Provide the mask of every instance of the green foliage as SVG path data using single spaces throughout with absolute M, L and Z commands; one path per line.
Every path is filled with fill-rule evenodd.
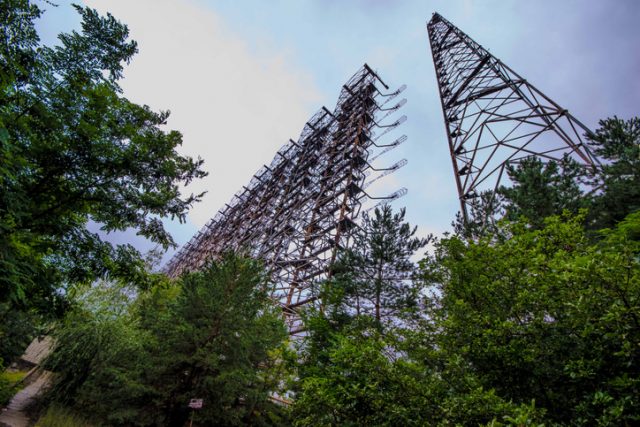
M 565 157 L 559 162 L 552 161 L 545 163 L 535 157 L 528 157 L 516 165 L 507 166 L 507 173 L 514 186 L 510 187 L 502 187 L 497 191 L 504 199 L 505 219 L 516 220 L 523 215 L 531 226 L 538 229 L 544 227 L 544 219 L 550 216 L 562 214 L 565 210 L 577 215 L 580 208 L 587 207 L 588 200 L 580 189 L 580 181 L 586 177 L 588 170 L 569 157 Z
M 10 400 L 14 394 L 13 384 L 10 380 L 4 376 L 4 372 L 0 375 L 0 408 L 4 407 Z M 0 370 L 4 371 L 4 366 L 3 367 L 2 360 L 0 358 Z
M 64 294 L 60 288 L 109 276 L 144 283 L 144 265 L 138 252 L 129 245 L 113 246 L 85 228 L 89 220 L 99 223 L 105 231 L 132 229 L 164 247 L 174 244 L 159 218 L 164 217 L 183 219 L 187 210 L 200 196 L 182 197 L 178 187 L 202 176 L 201 161 L 181 156 L 175 151 L 182 138 L 178 132 L 161 130 L 169 114 L 165 112 L 156 113 L 123 97 L 117 82 L 122 77 L 123 65 L 129 62 L 137 49 L 135 42 L 128 40 L 128 28 L 109 15 L 102 17 L 93 10 L 75 6 L 82 18 L 82 31 L 59 35 L 60 44 L 53 48 L 40 45 L 33 22 L 42 12 L 26 0 L 4 1 L 0 13 L 0 157 L 0 302 L 14 309 L 58 315 L 65 309 Z
M 316 313 L 307 319 L 308 334 L 300 350 L 300 363 L 296 365 L 298 376 L 292 387 L 295 392 L 295 399 L 292 408 L 292 417 L 296 425 L 475 425 L 490 423 L 501 425 L 498 420 L 507 422 L 505 417 L 516 419 L 539 420 L 543 411 L 530 404 L 514 404 L 502 398 L 493 390 L 486 389 L 461 358 L 449 357 L 435 347 L 425 344 L 435 338 L 433 331 L 400 329 L 382 332 L 372 317 L 360 316 L 346 324 L 336 323 L 325 307 L 324 313 Z
M 72 411 L 67 408 L 65 408 L 55 404 L 48 407 L 45 413 L 38 420 L 35 425 L 35 427 L 91 427 L 91 425 Z
M 299 361 L 296 365 L 298 378 L 291 386 L 296 395 L 291 412 L 296 425 L 469 425 L 510 423 L 514 420 L 532 422 L 540 420 L 545 410 L 536 408 L 532 402 L 513 402 L 499 395 L 494 389 L 486 387 L 467 362 L 456 354 L 444 351 L 439 336 L 447 333 L 445 323 L 435 323 L 433 317 L 416 319 L 419 298 L 427 296 L 423 283 L 408 283 L 393 289 L 394 295 L 414 302 L 392 317 L 382 328 L 374 310 L 359 310 L 354 301 L 353 282 L 358 285 L 358 295 L 363 301 L 376 296 L 376 286 L 367 285 L 366 279 L 376 280 L 375 273 L 368 277 L 357 269 L 378 263 L 367 264 L 364 259 L 376 260 L 375 254 L 390 266 L 385 272 L 394 271 L 393 266 L 406 266 L 405 271 L 413 272 L 408 258 L 412 253 L 405 244 L 421 247 L 426 241 L 413 238 L 413 231 L 402 220 L 402 214 L 394 216 L 387 210 L 376 214 L 375 228 L 370 224 L 362 228 L 376 231 L 362 234 L 369 238 L 361 240 L 352 253 L 347 253 L 338 266 L 334 278 L 323 285 L 319 294 L 323 306 L 306 312 L 307 334 L 299 350 Z M 422 308 L 435 308 L 434 300 L 426 297 Z M 359 254 L 362 258 L 359 264 L 353 261 Z M 406 309 L 413 316 L 406 316 Z
M 16 385 L 21 381 L 23 380 L 27 373 L 27 371 L 15 371 L 7 372 L 9 371 L 5 371 L 0 374 L 0 375 L 3 379 L 7 380 L 10 384 Z
M 507 172 L 513 186 L 502 186 L 496 192 L 484 191 L 471 207 L 470 220 L 466 224 L 460 215 L 454 225 L 457 234 L 474 239 L 489 235 L 496 235 L 501 231 L 495 224 L 497 218 L 516 220 L 522 216 L 528 219 L 529 225 L 535 228 L 543 228 L 545 217 L 561 214 L 566 210 L 576 215 L 581 208 L 590 209 L 586 221 L 588 228 L 594 230 L 613 226 L 630 214 L 640 209 L 640 118 L 636 117 L 626 121 L 614 117 L 600 121 L 596 132 L 585 135 L 592 151 L 601 160 L 600 171 L 595 171 L 582 166 L 567 156 L 558 162 L 554 161 L 543 162 L 535 157 L 526 158 L 516 165 L 508 165 Z
M 123 305 L 122 290 L 118 285 L 100 284 L 78 296 L 79 304 L 65 316 L 63 323 L 56 330 L 55 337 L 56 343 L 55 350 L 46 362 L 47 368 L 57 372 L 50 394 L 55 401 L 74 407 L 80 412 L 84 410 L 100 417 L 99 420 L 116 424 L 137 412 L 151 392 L 136 380 L 140 372 L 140 364 L 146 356 L 144 344 L 148 339 L 144 331 L 136 327 L 136 317 Z
M 287 414 L 269 400 L 269 393 L 279 391 L 281 364 L 285 353 L 284 341 L 287 335 L 279 312 L 269 298 L 270 286 L 261 267 L 257 262 L 228 253 L 201 271 L 183 276 L 176 284 L 162 283 L 132 299 L 129 290 L 111 286 L 95 286 L 91 292 L 78 296 L 79 306 L 67 315 L 56 335 L 57 347 L 47 364 L 57 375 L 49 398 L 70 406 L 88 418 L 112 425 L 183 425 L 189 415 L 187 404 L 191 398 L 204 398 L 204 407 L 194 415 L 197 422 L 208 425 L 279 424 Z
M 301 369 L 301 376 L 292 413 L 296 425 L 304 426 L 317 425 L 340 425 L 349 426 L 372 425 L 422 425 L 434 409 L 432 400 L 431 405 L 425 405 L 429 389 L 423 387 L 420 381 L 425 375 L 416 364 L 400 360 L 376 327 L 352 327 L 332 335 L 328 344 L 324 349 L 321 363 L 309 363 Z
M 0 303 L 0 318 L 3 322 L 0 326 L 0 359 L 8 361 L 12 361 L 21 356 L 31 341 L 37 334 L 38 329 L 36 325 L 39 323 L 41 317 L 32 311 L 27 311 L 17 310 L 9 303 Z
M 333 271 L 333 278 L 320 287 L 321 308 L 308 311 L 305 316 L 306 336 L 300 350 L 300 363 L 296 363 L 297 379 L 292 386 L 297 395 L 291 412 L 297 425 L 416 425 L 429 418 L 432 407 L 423 405 L 430 388 L 422 387 L 428 374 L 417 365 L 403 358 L 399 347 L 400 333 L 417 314 L 420 288 L 412 282 L 415 266 L 410 258 L 416 251 L 425 246 L 428 240 L 414 237 L 417 230 L 404 221 L 404 210 L 394 214 L 389 206 L 374 210 L 374 217 L 365 216 L 361 229 L 355 236 L 352 248 L 342 253 Z
M 364 215 L 361 227 L 355 234 L 352 247 L 341 254 L 338 264 L 334 267 L 336 279 L 334 285 L 344 288 L 344 303 L 352 309 L 355 315 L 371 315 L 379 324 L 392 322 L 396 319 L 406 317 L 417 309 L 418 290 L 411 280 L 416 267 L 410 258 L 428 243 L 429 239 L 414 237 L 417 229 L 404 221 L 405 210 L 394 213 L 389 205 L 385 205 L 380 209 L 376 208 L 372 217 Z
M 636 117 L 626 121 L 614 117 L 600 121 L 600 127 L 594 134 L 589 136 L 591 145 L 597 155 L 604 159 L 602 167 L 602 173 L 597 182 L 601 187 L 601 191 L 595 199 L 593 211 L 594 223 L 593 227 L 597 229 L 614 226 L 618 222 L 625 218 L 628 214 L 640 210 L 640 118 Z
M 14 394 L 15 394 L 13 388 L 9 382 L 5 380 L 0 378 L 0 408 L 2 408 L 9 403 Z
M 512 186 L 500 186 L 496 191 L 488 190 L 481 193 L 470 206 L 469 217 L 466 223 L 460 213 L 454 223 L 454 231 L 460 236 L 475 240 L 488 236 L 499 237 L 503 231 L 498 224 L 499 219 L 518 220 L 524 216 L 530 226 L 537 229 L 543 228 L 545 217 L 559 215 L 566 211 L 576 214 L 583 208 L 588 208 L 592 200 L 583 190 L 585 184 L 594 173 L 590 170 L 566 155 L 561 161 L 544 161 L 532 156 L 524 159 L 516 164 L 508 164 L 506 170 Z
M 457 212 L 455 220 L 452 223 L 454 233 L 469 239 L 476 239 L 488 235 L 495 235 L 499 233 L 499 229 L 495 221 L 504 214 L 504 198 L 499 192 L 489 190 L 480 192 L 479 196 L 468 204 L 468 218 L 464 218 L 461 212 Z
M 11 371 L 11 372 L 4 370 L 1 358 L 0 360 L 0 407 L 4 407 L 18 391 L 22 388 L 21 383 L 27 373 L 26 371 Z
M 281 345 L 287 334 L 279 311 L 269 298 L 270 287 L 260 265 L 254 261 L 227 254 L 200 272 L 184 276 L 181 281 L 181 293 L 169 308 L 168 316 L 159 319 L 151 326 L 154 337 L 162 346 L 151 356 L 152 366 L 160 368 L 151 375 L 159 379 L 171 378 L 172 380 L 154 384 L 156 390 L 161 390 L 165 400 L 164 407 L 168 408 L 167 419 L 171 422 L 184 421 L 188 415 L 184 404 L 192 398 L 204 398 L 205 405 L 194 418 L 202 422 L 229 425 L 242 425 L 249 422 L 266 423 L 265 412 L 273 408 L 268 399 L 268 392 L 276 389 L 278 379 L 269 377 L 267 369 L 278 361 L 271 360 L 272 353 Z
M 586 425 L 635 423 L 639 418 L 637 397 L 640 375 L 636 361 L 640 355 L 640 264 L 638 258 L 640 247 L 636 239 L 640 223 L 640 213 L 629 216 L 617 229 L 605 232 L 601 242 L 594 244 L 589 242 L 581 225 L 583 217 L 548 218 L 542 230 L 533 230 L 523 223 L 506 224 L 511 239 L 497 242 L 487 238 L 476 243 L 464 242 L 455 237 L 440 241 L 434 256 L 424 262 L 425 279 L 439 288 L 425 320 L 423 346 L 446 362 L 458 359 L 464 373 L 473 375 L 484 390 L 493 390 L 501 398 L 519 405 L 534 401 L 550 421 Z

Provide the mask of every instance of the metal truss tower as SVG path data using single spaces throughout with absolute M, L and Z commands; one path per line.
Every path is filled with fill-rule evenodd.
M 495 190 L 500 186 L 507 165 L 516 163 L 526 157 L 535 156 L 544 161 L 559 160 L 568 155 L 581 164 L 595 170 L 598 161 L 589 151 L 583 139 L 590 131 L 574 117 L 439 14 L 435 13 L 427 25 L 453 167 L 457 185 L 463 218 L 465 222 L 476 219 L 470 217 L 470 212 L 477 212 L 483 191 Z
M 364 190 L 372 183 L 405 165 L 406 159 L 384 168 L 373 168 L 377 157 L 404 142 L 406 135 L 384 144 L 381 138 L 407 119 L 404 115 L 393 121 L 387 118 L 407 101 L 391 102 L 404 90 L 404 86 L 393 92 L 385 93 L 389 88 L 366 63 L 342 88 L 337 105 L 332 112 L 324 107 L 307 122 L 297 142 L 292 140 L 279 150 L 270 165 L 262 167 L 244 187 L 169 261 L 163 270 L 171 277 L 200 268 L 209 259 L 226 250 L 243 250 L 263 261 L 277 286 L 272 296 L 282 305 L 291 334 L 304 330 L 298 312 L 301 307 L 314 301 L 313 284 L 330 277 L 330 268 L 340 249 L 350 246 L 350 238 L 363 211 L 374 206 L 403 196 L 407 190 L 403 188 L 385 197 L 372 197 Z

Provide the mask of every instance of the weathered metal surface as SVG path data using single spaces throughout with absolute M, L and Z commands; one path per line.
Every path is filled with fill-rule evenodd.
M 370 197 L 365 190 L 369 183 L 404 166 L 405 160 L 386 168 L 372 168 L 372 160 L 378 153 L 398 146 L 406 136 L 384 144 L 380 138 L 400 125 L 407 118 L 389 119 L 389 115 L 400 109 L 406 100 L 395 100 L 405 87 L 386 94 L 388 88 L 375 72 L 365 64 L 343 87 L 334 111 L 323 107 L 306 124 L 297 142 L 292 140 L 279 150 L 271 163 L 262 167 L 244 187 L 168 262 L 163 271 L 174 278 L 185 271 L 198 270 L 208 259 L 228 250 L 244 250 L 264 261 L 276 285 L 273 297 L 282 305 L 291 333 L 303 331 L 299 315 L 300 308 L 314 301 L 313 285 L 330 276 L 330 267 L 339 249 L 349 246 L 351 234 L 367 204 L 371 205 L 373 199 L 389 201 L 404 195 L 407 189 L 401 189 L 385 197 Z
M 559 161 L 566 155 L 587 167 L 595 169 L 598 161 L 590 152 L 584 141 L 584 135 L 590 132 L 583 124 L 443 17 L 436 13 L 427 25 L 450 151 L 463 216 L 466 222 L 479 202 L 481 193 L 487 190 L 496 190 L 504 181 L 505 167 L 531 155 L 546 161 L 552 160 Z

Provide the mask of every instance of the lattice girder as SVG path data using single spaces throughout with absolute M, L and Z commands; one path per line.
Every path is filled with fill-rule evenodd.
M 305 125 L 297 141 L 291 140 L 279 150 L 270 165 L 262 167 L 254 176 L 213 219 L 172 258 L 163 270 L 173 278 L 185 271 L 197 270 L 210 258 L 230 249 L 247 250 L 252 255 L 263 260 L 276 285 L 273 296 L 282 306 L 292 334 L 303 330 L 298 313 L 300 308 L 315 299 L 311 289 L 314 284 L 329 277 L 331 264 L 335 261 L 339 249 L 349 247 L 351 233 L 359 218 L 364 204 L 371 197 L 365 192 L 372 151 L 382 147 L 387 150 L 400 144 L 407 137 L 402 137 L 390 144 L 376 144 L 375 140 L 404 121 L 404 116 L 388 125 L 379 125 L 375 120 L 377 114 L 387 116 L 400 108 L 407 100 L 402 100 L 391 108 L 381 108 L 401 92 L 403 88 L 388 94 L 382 93 L 387 87 L 373 70 L 366 65 L 343 86 L 336 108 L 332 112 L 323 107 Z M 380 199 L 391 200 L 406 194 L 405 188 Z M 389 173 L 401 168 L 406 162 L 401 161 L 384 170 Z M 374 136 L 377 127 L 385 127 L 379 136 Z
M 470 209 L 484 190 L 495 190 L 502 184 L 506 166 L 534 155 L 544 161 L 560 161 L 565 156 L 569 156 L 586 167 L 596 170 L 598 162 L 585 144 L 584 136 L 590 132 L 582 123 L 499 60 L 451 23 L 436 13 L 427 25 L 455 177 L 463 216 L 467 222 Z

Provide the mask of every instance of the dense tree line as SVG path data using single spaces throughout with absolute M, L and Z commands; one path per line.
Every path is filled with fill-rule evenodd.
M 58 374 L 47 398 L 53 402 L 72 407 L 94 420 L 113 425 L 183 425 L 189 416 L 187 404 L 193 398 L 203 399 L 205 404 L 198 414 L 198 420 L 204 424 L 233 425 L 284 423 L 285 412 L 270 400 L 270 394 L 280 389 L 282 364 L 288 350 L 285 345 L 287 333 L 279 313 L 269 297 L 271 288 L 259 263 L 244 257 L 228 254 L 199 272 L 183 276 L 177 283 L 162 281 L 152 289 L 131 300 L 129 296 L 131 291 L 126 285 L 110 283 L 95 284 L 78 298 L 78 304 L 68 312 L 56 333 L 57 349 L 47 362 L 47 367 Z
M 404 215 L 385 206 L 365 215 L 349 249 L 340 252 L 328 279 L 315 288 L 317 302 L 304 312 L 305 337 L 290 341 L 279 309 L 269 297 L 273 287 L 260 263 L 241 254 L 225 253 L 201 270 L 173 280 L 151 272 L 144 259 L 131 246 L 113 246 L 85 228 L 91 219 L 109 230 L 132 228 L 163 246 L 173 244 L 158 218 L 183 215 L 200 196 L 181 197 L 178 186 L 203 175 L 200 162 L 176 154 L 181 135 L 160 130 L 167 116 L 125 100 L 116 82 L 136 49 L 123 23 L 81 7 L 82 31 L 61 35 L 58 48 L 41 47 L 32 23 L 41 11 L 26 0 L 9 0 L 2 6 L 0 141 L 2 196 L 0 207 L 0 358 L 12 360 L 39 325 L 54 325 L 55 350 L 45 365 L 56 374 L 43 404 L 62 406 L 96 425 L 184 425 L 191 415 L 196 425 L 636 425 L 640 417 L 640 119 L 607 118 L 587 140 L 603 166 L 597 171 L 582 168 L 568 158 L 556 163 L 530 158 L 507 168 L 513 185 L 484 194 L 473 215 L 480 221 L 454 224 L 454 232 L 439 239 L 419 237 Z M 193 414 L 187 405 L 190 399 L 203 398 L 204 406 Z
M 183 219 L 189 207 L 199 199 L 199 195 L 181 196 L 180 186 L 203 176 L 201 161 L 179 155 L 175 148 L 181 144 L 181 133 L 161 130 L 169 112 L 156 113 L 146 106 L 138 105 L 124 98 L 118 85 L 124 66 L 137 51 L 136 42 L 128 40 L 128 29 L 111 16 L 102 17 L 92 9 L 76 7 L 82 18 L 82 31 L 60 34 L 57 47 L 41 46 L 33 24 L 42 11 L 27 0 L 5 0 L 0 7 L 0 320 L 0 358 L 9 360 L 18 355 L 34 333 L 33 324 L 62 315 L 69 303 L 66 297 L 75 286 L 90 283 L 99 278 L 120 278 L 146 286 L 149 279 L 141 255 L 130 245 L 113 245 L 87 229 L 89 221 L 99 224 L 104 232 L 130 229 L 166 248 L 174 243 L 159 219 L 163 217 Z

